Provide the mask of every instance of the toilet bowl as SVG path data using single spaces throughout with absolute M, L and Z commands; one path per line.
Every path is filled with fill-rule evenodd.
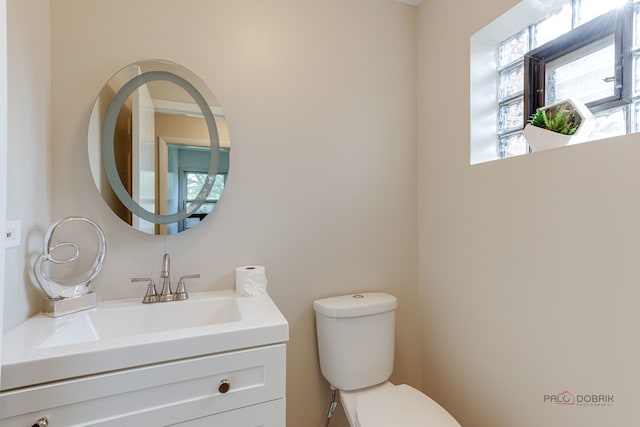
M 461 427 L 455 418 L 429 397 L 409 385 L 395 385 L 389 382 L 394 358 L 394 326 L 397 298 L 384 293 L 362 293 L 315 300 L 313 306 L 316 316 L 316 322 L 319 356 L 322 374 L 339 393 L 344 410 L 351 427 Z

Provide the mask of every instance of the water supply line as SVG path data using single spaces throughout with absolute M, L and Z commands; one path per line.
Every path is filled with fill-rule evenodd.
M 325 427 L 328 427 L 332 416 L 335 411 L 337 404 L 336 398 L 336 394 L 337 390 L 332 386 L 331 387 L 332 393 L 332 397 L 329 406 L 327 416 L 327 421 Z

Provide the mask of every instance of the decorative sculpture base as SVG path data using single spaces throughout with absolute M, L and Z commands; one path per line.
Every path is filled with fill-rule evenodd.
M 57 317 L 96 307 L 97 303 L 96 294 L 90 290 L 91 283 L 101 270 L 106 252 L 106 241 L 103 231 L 94 221 L 83 217 L 68 217 L 54 223 L 46 232 L 43 243 L 43 253 L 35 261 L 32 269 L 35 280 L 46 295 L 43 307 L 43 314 L 52 317 Z M 51 270 L 57 265 L 71 264 L 80 258 L 80 245 L 72 241 L 60 241 L 52 238 L 57 229 L 69 222 L 80 223 L 84 222 L 90 225 L 95 231 L 98 242 L 94 260 L 91 265 L 85 273 L 60 281 L 52 276 Z M 54 253 L 58 252 L 58 258 Z
M 65 298 L 45 299 L 43 306 L 43 314 L 52 317 L 57 317 L 97 307 L 97 297 L 95 292 L 91 291 L 83 295 L 71 298 Z

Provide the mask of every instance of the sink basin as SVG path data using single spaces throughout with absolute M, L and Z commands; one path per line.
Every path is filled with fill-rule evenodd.
M 190 293 L 190 299 L 166 303 L 142 304 L 140 299 L 115 300 L 100 302 L 97 308 L 58 318 L 36 315 L 3 336 L 1 389 L 6 390 L 68 378 L 126 368 L 286 341 L 288 340 L 288 324 L 268 295 L 241 297 L 231 290 Z
M 109 340 L 132 336 L 160 333 L 181 329 L 198 327 L 241 320 L 237 299 L 233 296 L 220 295 L 216 298 L 202 298 L 202 294 L 189 300 L 143 305 L 138 301 L 129 300 L 103 303 L 98 309 L 81 312 L 68 318 L 63 318 L 56 327 L 55 332 L 46 338 L 37 348 L 45 348 L 62 346 L 92 341 Z

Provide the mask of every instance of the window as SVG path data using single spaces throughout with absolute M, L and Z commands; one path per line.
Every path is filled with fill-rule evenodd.
M 640 91 L 636 87 L 640 77 L 640 37 L 634 28 L 640 21 L 640 0 L 630 1 L 572 0 L 542 19 L 503 39 L 498 45 L 496 70 L 497 74 L 496 95 L 498 103 L 496 122 L 498 158 L 503 158 L 528 153 L 529 149 L 522 134 L 523 127 L 536 108 L 570 97 L 579 99 L 589 107 L 596 117 L 595 127 L 588 139 L 596 139 L 640 131 L 639 112 Z
M 211 212 L 219 200 L 224 190 L 227 174 L 217 174 L 210 192 L 204 203 L 191 215 L 183 220 L 183 222 L 180 226 L 180 231 L 188 229 L 199 222 Z M 184 204 L 184 208 L 187 209 L 194 202 L 198 195 L 208 176 L 208 172 L 200 172 L 184 171 L 184 184 L 186 187 Z

